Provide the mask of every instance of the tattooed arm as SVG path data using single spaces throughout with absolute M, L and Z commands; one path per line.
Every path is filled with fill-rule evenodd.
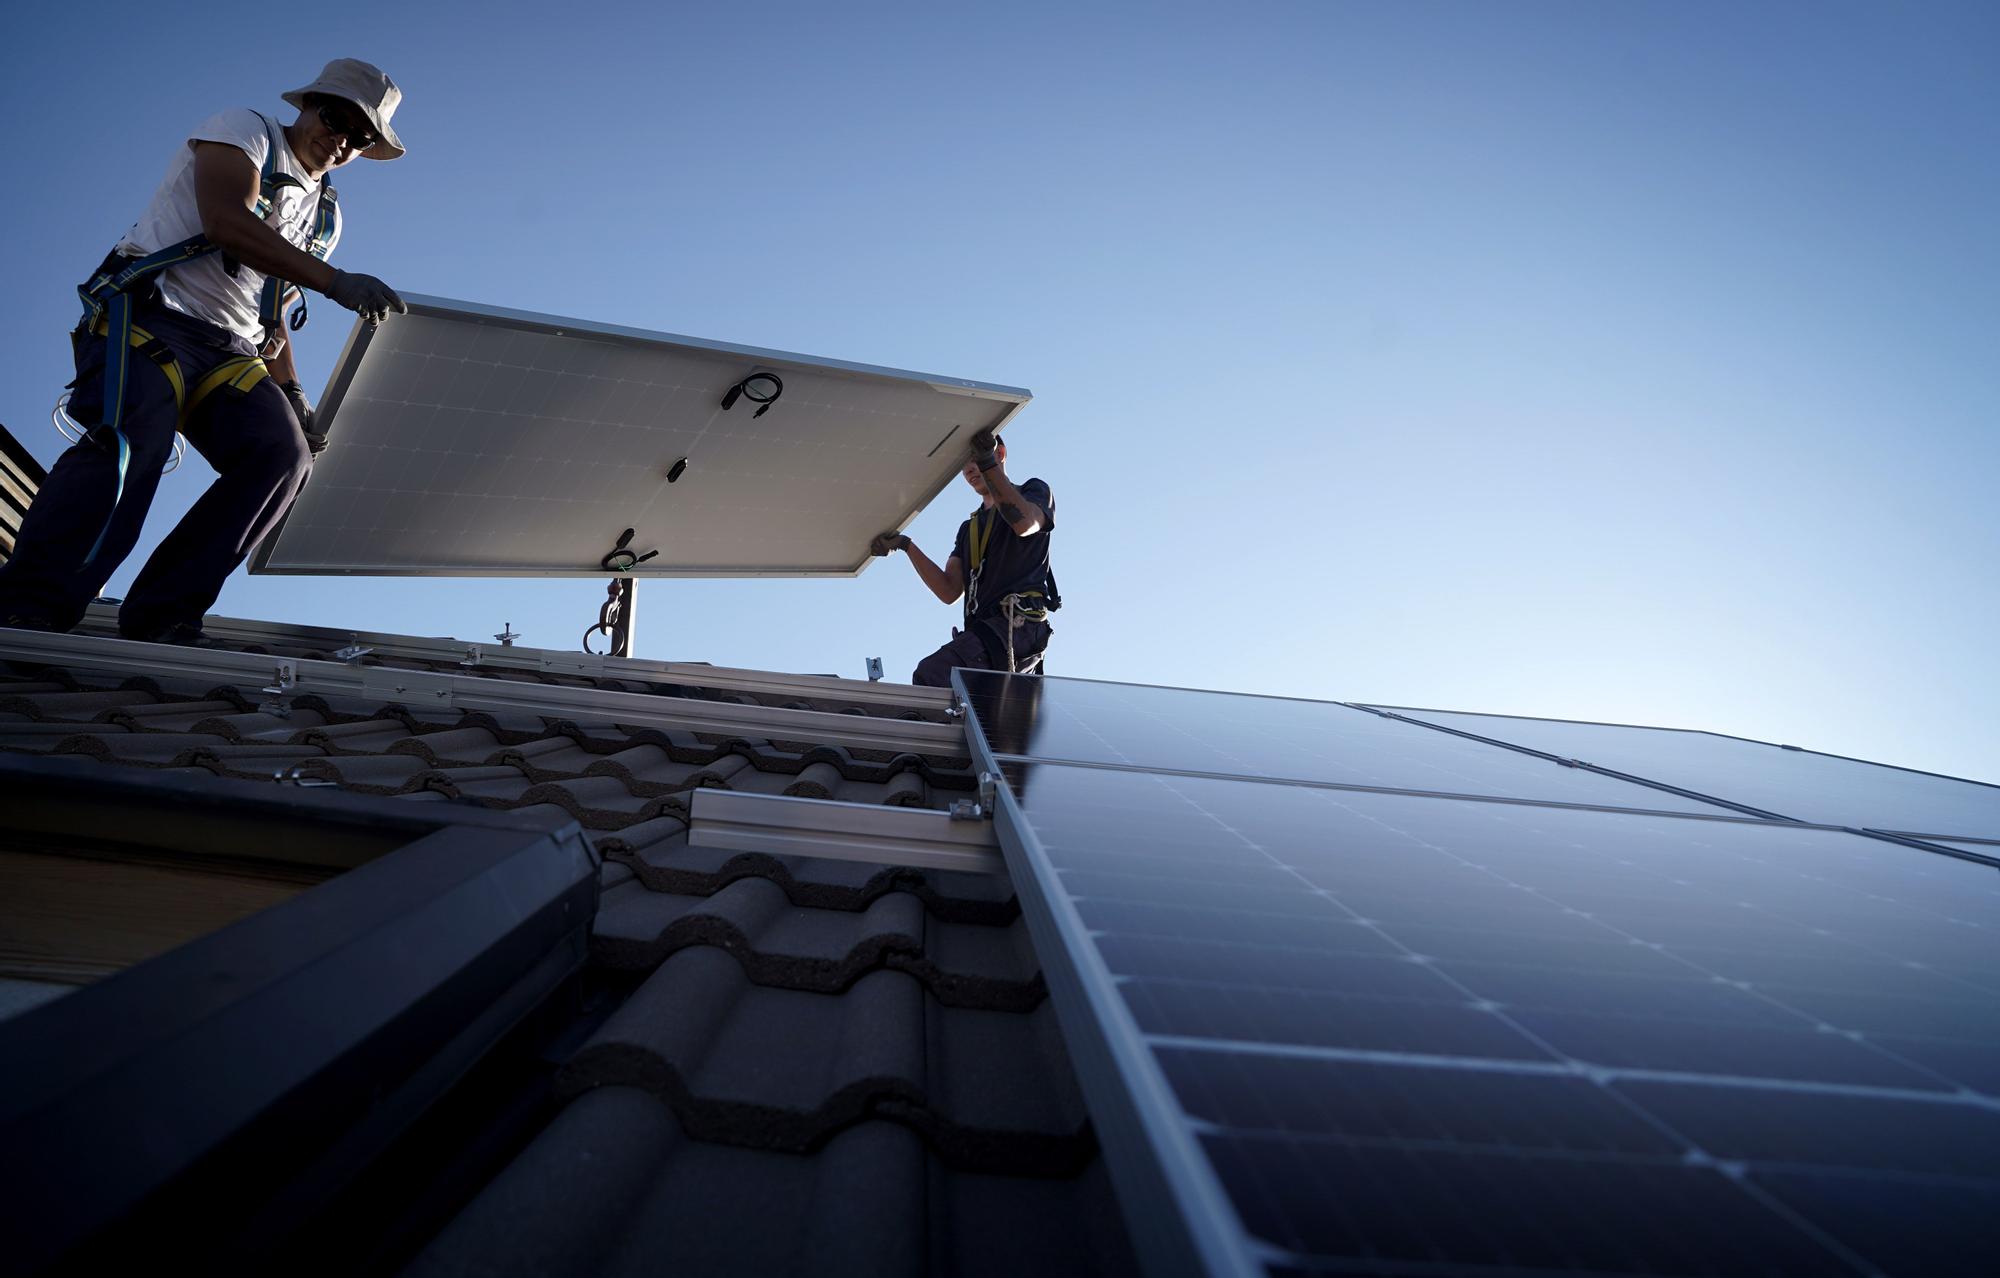
M 1031 536 L 1042 530 L 1043 512 L 1041 508 L 1023 495 L 1006 476 L 1003 462 L 981 472 L 975 463 L 968 462 L 965 469 L 968 480 L 978 476 L 995 499 L 995 507 L 1002 518 L 1015 534 L 1024 537 Z

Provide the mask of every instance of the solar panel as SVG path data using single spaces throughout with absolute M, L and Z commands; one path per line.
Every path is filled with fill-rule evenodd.
M 1407 718 L 1602 767 L 1802 821 L 1862 828 L 2000 839 L 2000 787 L 1992 785 L 1705 732 L 1377 706 Z
M 985 766 L 1000 771 L 999 835 L 1128 1213 L 1154 1211 L 1140 1237 L 1149 1271 L 1385 1274 L 1979 1272 L 1989 1263 L 2000 1182 L 2000 879 L 1989 865 L 1844 831 L 1775 821 L 1450 798 L 1032 759 L 1021 711 L 1038 690 L 1019 677 L 970 701 Z M 1008 706 L 1012 730 L 986 722 Z
M 409 312 L 373 329 L 357 323 L 319 408 L 332 442 L 281 528 L 257 550 L 251 569 L 261 573 L 491 576 L 595 576 L 627 528 L 633 553 L 658 552 L 630 570 L 641 577 L 853 576 L 867 566 L 872 536 L 905 525 L 955 478 L 976 429 L 1003 426 L 1031 396 L 1023 390 L 413 295 Z
M 1670 792 L 1559 765 L 1532 755 L 1429 730 L 1335 703 L 1057 678 L 1026 687 L 990 671 L 965 671 L 963 687 L 1004 754 L 1179 771 L 1274 778 L 1442 793 L 1496 796 L 1662 810 L 1718 812 L 1719 806 Z

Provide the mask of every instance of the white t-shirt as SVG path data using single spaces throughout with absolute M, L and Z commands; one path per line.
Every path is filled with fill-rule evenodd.
M 265 221 L 301 250 L 310 244 L 320 188 L 284 141 L 282 127 L 274 117 L 269 126 L 251 109 L 237 108 L 218 113 L 198 127 L 176 154 L 144 214 L 118 244 L 119 251 L 140 256 L 178 243 L 202 231 L 194 184 L 194 147 L 197 142 L 218 142 L 241 149 L 260 174 L 276 133 L 279 155 L 273 171 L 294 177 L 302 186 L 283 185 L 273 194 L 273 205 Z M 260 341 L 259 303 L 266 276 L 244 264 L 233 279 L 225 270 L 222 253 L 215 252 L 156 275 L 166 306 L 234 332 L 254 342 Z

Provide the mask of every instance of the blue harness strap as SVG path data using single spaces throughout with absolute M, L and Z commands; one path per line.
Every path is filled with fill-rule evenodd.
M 174 245 L 137 258 L 112 258 L 77 290 L 84 306 L 81 327 L 87 333 L 102 326 L 107 341 L 104 404 L 105 422 L 117 443 L 117 476 L 112 507 L 84 562 L 88 565 L 96 560 L 123 496 L 132 449 L 123 426 L 130 374 L 135 291 L 161 272 L 219 251 L 206 235 L 198 233 Z M 299 303 L 290 325 L 296 332 L 307 320 L 302 289 L 270 276 L 260 296 L 260 318 L 267 336 L 283 324 L 285 308 L 293 298 Z M 257 113 L 266 128 L 270 144 L 260 172 L 259 195 L 254 211 L 261 220 L 268 217 L 278 191 L 286 186 L 304 186 L 299 180 L 276 170 L 277 149 L 285 144 L 282 134 L 269 118 Z M 327 258 L 340 225 L 336 197 L 331 184 L 322 180 L 312 236 L 306 251 L 322 262 Z M 176 365 L 168 374 L 178 391 L 182 379 Z M 225 259 L 230 276 L 236 275 L 236 263 Z

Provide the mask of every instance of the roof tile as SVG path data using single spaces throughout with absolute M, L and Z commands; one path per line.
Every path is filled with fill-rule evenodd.
M 1000 927 L 927 918 L 924 900 L 909 891 L 888 891 L 855 913 L 793 906 L 780 886 L 765 878 L 739 879 L 706 898 L 650 891 L 635 879 L 628 887 L 604 897 L 593 935 L 593 956 L 610 968 L 650 970 L 679 949 L 698 944 L 715 946 L 735 956 L 754 983 L 822 992 L 845 990 L 864 973 L 881 968 L 905 972 L 918 980 L 945 1006 L 1030 1011 L 1045 998 L 1045 987 L 1020 920 Z
M 1041 1027 L 1048 1010 L 1025 1014 L 944 1007 L 912 976 L 884 969 L 865 974 L 840 997 L 753 985 L 738 961 L 719 948 L 698 945 L 671 955 L 558 1075 L 558 1094 L 570 1098 L 598 1085 L 634 1086 L 658 1096 L 697 1138 L 770 1149 L 811 1150 L 839 1130 L 870 1117 L 885 1117 L 909 1126 L 953 1164 L 1019 1174 L 1073 1172 L 1095 1155 L 1095 1145 L 1056 1038 Z
M 1118 1276 L 1135 1270 L 1102 1166 L 1077 1179 L 1006 1178 L 952 1170 L 907 1129 L 880 1121 L 862 1122 L 832 1137 L 815 1158 L 693 1142 L 655 1099 L 633 1089 L 607 1086 L 577 1099 L 405 1271 L 409 1278 L 440 1278 L 500 1272 L 585 1275 L 851 1273 L 885 1278 L 1083 1272 Z

